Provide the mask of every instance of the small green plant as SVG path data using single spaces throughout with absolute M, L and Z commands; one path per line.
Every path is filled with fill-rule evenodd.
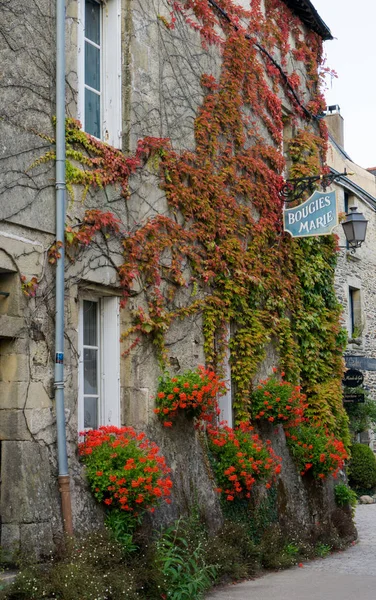
M 222 578 L 230 578 L 236 580 L 253 577 L 261 570 L 261 560 L 260 549 L 251 536 L 244 523 L 239 523 L 226 519 L 221 529 L 213 536 L 209 537 L 205 546 L 206 550 L 206 562 L 209 564 L 215 562 L 218 580 Z
M 105 524 L 113 533 L 116 540 L 121 543 L 123 548 L 126 553 L 132 553 L 139 549 L 138 548 L 133 539 L 133 526 L 130 527 L 128 515 L 120 510 L 109 510 L 106 515 Z
M 205 563 L 205 549 L 203 541 L 198 539 L 195 544 L 189 543 L 184 532 L 184 520 L 180 519 L 165 531 L 156 543 L 156 554 L 155 563 L 162 577 L 165 589 L 160 596 L 172 600 L 198 600 L 202 598 L 204 593 L 210 588 L 217 575 L 216 565 Z
M 336 485 L 334 489 L 335 499 L 336 504 L 340 507 L 348 506 L 355 507 L 357 503 L 357 495 L 354 491 L 345 484 L 341 483 Z
M 330 555 L 331 549 L 332 549 L 330 545 L 322 543 L 318 543 L 315 547 L 315 552 L 316 556 L 323 558 L 325 558 L 329 553 Z
M 351 388 L 347 391 L 351 393 L 357 393 L 362 392 L 364 395 L 364 403 L 351 403 L 344 405 L 349 418 L 349 424 L 350 430 L 355 441 L 357 435 L 364 431 L 374 428 L 374 424 L 376 423 L 376 402 L 370 395 L 368 391 L 361 387 Z
M 363 326 L 355 326 L 352 333 L 351 337 L 352 339 L 356 339 L 360 337 L 361 337 L 363 330 Z
M 300 550 L 298 546 L 294 543 L 288 543 L 284 548 L 285 553 L 289 556 L 294 557 L 296 557 L 299 553 Z
M 293 565 L 297 564 L 299 556 L 299 548 L 295 542 L 296 541 L 288 541 L 287 535 L 282 529 L 279 524 L 275 523 L 266 529 L 262 537 L 260 546 L 262 558 L 262 564 L 265 568 L 272 569 L 278 569 L 287 568 Z
M 376 459 L 372 450 L 366 444 L 354 443 L 351 448 L 351 459 L 349 463 L 348 473 L 349 475 L 349 483 L 354 490 L 361 490 L 359 489 L 370 491 L 376 486 Z
M 137 592 L 137 570 L 130 564 L 121 544 L 114 540 L 112 534 L 106 530 L 70 542 L 61 556 L 53 556 L 43 564 L 32 564 L 21 570 L 16 579 L 7 589 L 0 593 L 1 600 L 42 600 L 46 598 L 64 600 L 138 600 L 142 598 Z
M 265 491 L 263 490 L 262 497 L 255 497 L 256 493 L 251 499 L 236 497 L 233 501 L 228 502 L 225 496 L 221 496 L 221 505 L 223 514 L 226 520 L 242 528 L 253 544 L 258 545 L 265 531 L 272 525 L 278 522 L 277 489 L 275 485 L 273 485 Z

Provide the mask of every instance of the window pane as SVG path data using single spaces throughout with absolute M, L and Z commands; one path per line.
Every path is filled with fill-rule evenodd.
M 98 398 L 84 398 L 84 428 L 91 428 L 96 429 L 98 426 Z
M 97 379 L 98 369 L 98 350 L 84 348 L 84 394 L 98 394 L 98 383 Z
M 91 135 L 100 138 L 100 96 L 89 90 L 85 88 L 85 131 Z
M 85 5 L 85 36 L 96 44 L 100 45 L 100 11 L 101 11 L 99 3 L 92 0 L 86 0 Z
M 84 301 L 83 306 L 84 342 L 84 346 L 98 346 L 97 331 L 97 317 L 98 303 L 88 301 Z
M 87 42 L 85 42 L 85 84 L 98 91 L 100 91 L 100 50 L 94 46 Z

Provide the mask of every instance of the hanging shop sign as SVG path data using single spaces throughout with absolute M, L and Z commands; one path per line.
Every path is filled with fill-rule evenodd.
M 345 360 L 347 368 L 359 369 L 363 371 L 376 371 L 376 359 L 363 356 L 358 356 L 353 355 L 349 356 L 345 356 Z
M 346 393 L 345 391 L 343 398 L 343 403 L 346 404 L 353 404 L 364 403 L 365 401 L 365 396 L 364 392 L 350 393 Z
M 342 382 L 345 387 L 355 388 L 363 384 L 364 378 L 364 376 L 362 372 L 356 369 L 348 369 L 344 374 L 344 376 Z
M 293 208 L 285 209 L 283 213 L 284 225 L 284 230 L 289 233 L 293 237 L 304 237 L 326 235 L 330 234 L 334 227 L 338 225 L 338 214 L 335 191 L 321 192 L 315 191 L 311 197 L 303 203 L 298 206 Z

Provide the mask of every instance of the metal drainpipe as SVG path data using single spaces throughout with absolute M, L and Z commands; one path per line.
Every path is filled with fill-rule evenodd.
M 65 204 L 66 200 L 65 149 L 65 0 L 56 0 L 56 185 L 56 240 L 60 256 L 57 260 L 56 267 L 56 301 L 55 324 L 55 398 L 57 431 L 58 463 L 59 474 L 58 479 L 61 496 L 62 512 L 64 532 L 69 535 L 73 535 L 73 531 L 70 486 L 70 480 L 68 470 L 64 401 L 64 302 L 65 292 L 64 287 L 65 249 L 64 242 L 66 210 Z

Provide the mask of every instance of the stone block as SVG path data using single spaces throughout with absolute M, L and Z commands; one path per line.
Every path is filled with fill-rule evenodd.
M 6 409 L 2 409 L 0 412 L 0 440 L 31 440 L 32 438 L 27 426 L 24 414 L 22 410 Z
M 12 338 L 19 337 L 24 334 L 24 320 L 22 317 L 18 317 L 6 315 L 2 314 L 4 315 L 0 315 L 0 337 L 8 338 Z
M 31 346 L 31 354 L 33 369 L 40 367 L 45 368 L 49 360 L 49 355 L 48 348 L 46 343 L 42 341 L 33 342 Z
M 147 48 L 141 44 L 140 45 L 137 41 L 133 41 L 134 49 L 135 55 L 134 55 L 137 68 L 147 72 L 149 68 L 149 55 L 148 48 Z
M 35 408 L 42 409 L 51 408 L 52 402 L 45 389 L 42 382 L 30 382 L 27 392 L 26 409 L 31 409 Z
M 8 382 L 0 381 L 0 409 L 22 409 L 25 405 L 28 386 L 27 382 Z
M 0 269 L 6 271 L 11 272 L 9 273 L 14 274 L 15 268 L 15 266 L 13 262 L 6 252 L 3 251 L 5 250 L 0 250 Z M 9 274 L 8 272 L 7 275 Z
M 28 354 L 29 350 L 29 340 L 25 337 L 17 337 L 13 338 L 2 338 L 0 341 L 0 355 L 6 355 L 17 354 L 15 355 L 24 354 Z M 25 328 L 22 333 L 22 335 L 27 332 Z
M 32 556 L 38 560 L 49 555 L 54 549 L 54 545 L 52 531 L 52 527 L 50 522 L 40 522 L 36 523 L 20 524 L 20 543 L 23 553 Z
M 19 275 L 15 273 L 4 273 L 0 272 L 0 291 L 7 292 L 10 296 L 0 296 L 0 314 L 2 315 L 17 316 L 22 317 L 22 313 L 24 301 Z
M 122 422 L 126 425 L 130 425 L 136 428 L 144 426 L 149 422 L 150 415 L 149 388 L 137 388 L 129 387 L 124 389 L 123 416 Z
M 364 495 L 359 497 L 359 503 L 362 504 L 371 504 L 375 503 L 375 499 L 372 497 L 368 495 Z
M 67 326 L 72 326 L 73 330 L 77 330 L 79 318 L 79 303 L 77 297 L 76 288 L 73 288 L 73 292 L 71 291 L 66 303 Z
M 48 444 L 53 442 L 55 437 L 55 431 L 52 426 L 54 421 L 51 408 L 37 408 L 33 409 L 25 409 L 25 416 L 27 425 L 32 435 L 38 439 L 41 439 Z
M 1 523 L 1 534 L 0 543 L 2 551 L 5 556 L 5 560 L 10 561 L 12 558 L 18 551 L 20 547 L 20 525 L 13 523 Z
M 34 276 L 41 277 L 43 266 L 44 248 L 42 243 L 34 233 L 33 239 L 24 238 L 20 240 L 8 237 L 4 238 L 0 233 L 1 240 L 0 242 L 3 247 L 6 247 L 9 253 L 17 256 L 17 265 L 21 273 L 28 279 Z M 32 210 L 29 214 L 38 212 L 38 203 L 40 211 L 38 215 L 33 214 L 30 219 L 39 219 L 43 214 L 43 204 L 45 205 L 44 210 L 45 213 L 44 218 L 53 221 L 53 215 L 49 214 L 52 211 L 47 210 L 47 200 L 48 192 L 40 195 L 39 200 L 34 202 Z M 17 198 L 10 195 L 9 199 L 15 201 L 20 207 L 28 201 L 26 195 L 22 198 Z M 40 230 L 43 229 L 43 225 L 41 226 L 36 228 Z M 25 213 L 23 219 L 27 219 Z M 3 215 L 6 219 L 6 215 L 3 212 Z
M 0 381 L 29 381 L 29 367 L 28 356 L 21 354 L 11 354 L 7 355 L 0 355 Z
M 2 445 L 1 486 L 0 513 L 4 523 L 38 523 L 51 520 L 52 514 L 50 484 L 50 470 L 48 449 L 34 442 L 4 441 Z

